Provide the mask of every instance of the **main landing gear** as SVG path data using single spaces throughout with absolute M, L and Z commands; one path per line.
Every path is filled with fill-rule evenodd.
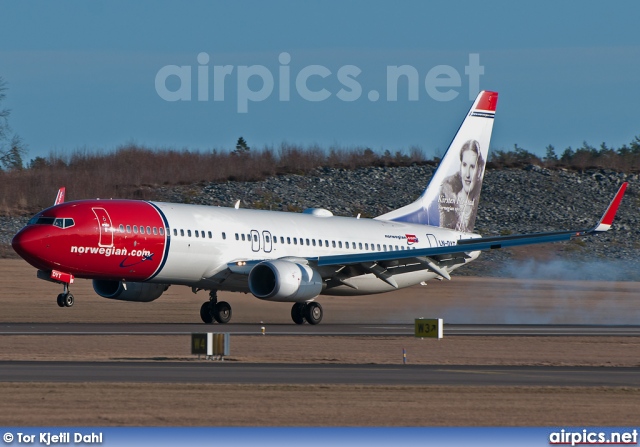
M 57 297 L 57 303 L 59 307 L 72 307 L 74 303 L 74 296 L 70 293 L 69 288 L 69 284 L 65 283 L 63 283 L 64 287 L 63 293 L 60 293 Z
M 200 310 L 200 315 L 203 322 L 210 325 L 214 320 L 219 323 L 227 323 L 230 321 L 232 314 L 231 306 L 227 302 L 223 301 L 217 302 L 217 290 L 211 290 L 209 294 L 209 300 L 203 303 Z
M 322 308 L 320 304 L 316 302 L 303 302 L 299 303 L 295 303 L 292 308 L 291 313 L 292 320 L 297 324 L 304 324 L 305 321 L 312 325 L 316 325 L 320 323 L 323 316 L 323 312 Z

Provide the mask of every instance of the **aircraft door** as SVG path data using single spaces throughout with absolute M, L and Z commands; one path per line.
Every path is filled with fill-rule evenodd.
M 251 237 L 251 241 L 252 251 L 257 252 L 260 250 L 260 235 L 258 231 L 256 230 L 251 230 L 250 237 Z
M 264 231 L 262 232 L 263 238 L 263 242 L 264 252 L 268 253 L 272 251 L 272 236 L 270 232 L 268 231 Z
M 438 243 L 436 237 L 432 234 L 426 234 L 426 237 L 429 243 L 429 246 L 432 247 L 437 247 L 438 245 Z
M 113 234 L 112 221 L 106 209 L 102 208 L 94 207 L 92 210 L 97 219 L 100 233 L 98 247 L 113 247 Z

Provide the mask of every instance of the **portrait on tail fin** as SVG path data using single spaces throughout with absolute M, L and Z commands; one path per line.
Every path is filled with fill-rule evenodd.
M 438 200 L 439 222 L 440 226 L 464 232 L 472 232 L 476 217 L 485 164 L 479 142 L 475 140 L 468 140 L 462 146 L 459 154 L 460 162 L 458 171 L 445 178 L 441 186 Z
M 472 233 L 476 218 L 482 184 L 489 148 L 498 96 L 497 92 L 481 91 L 466 116 L 426 188 L 418 199 L 411 204 L 377 217 L 376 219 L 420 224 L 445 228 L 463 233 Z

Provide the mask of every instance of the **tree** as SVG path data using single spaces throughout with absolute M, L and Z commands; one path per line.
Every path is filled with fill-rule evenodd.
M 558 157 L 555 151 L 555 147 L 552 145 L 548 145 L 546 148 L 546 155 L 544 159 L 547 162 L 554 162 L 558 160 Z
M 29 162 L 28 167 L 30 169 L 34 169 L 34 170 L 46 168 L 46 167 L 50 166 L 50 163 L 44 158 L 40 156 L 37 156 Z
M 250 149 L 250 148 L 247 144 L 247 143 L 243 137 L 239 137 L 238 141 L 237 141 L 235 150 L 231 154 L 238 155 L 244 155 L 249 153 Z
M 0 163 L 5 170 L 19 170 L 23 168 L 23 157 L 26 153 L 26 147 L 19 136 L 13 133 L 8 121 L 10 114 L 10 110 L 6 108 L 0 110 Z M 0 104 L 6 97 L 6 83 L 0 76 Z

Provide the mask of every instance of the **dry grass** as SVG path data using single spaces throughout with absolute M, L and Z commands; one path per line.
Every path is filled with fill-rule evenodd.
M 533 387 L 376 386 L 274 385 L 182 384 L 79 383 L 75 384 L 22 383 L 1 383 L 0 388 L 0 426 L 44 425 L 49 426 L 373 426 L 596 426 L 637 426 L 637 404 L 640 397 L 640 389 Z
M 260 150 L 251 150 L 247 152 L 221 152 L 216 150 L 204 152 L 154 149 L 133 145 L 122 146 L 113 152 L 78 151 L 66 156 L 53 153 L 46 159 L 40 158 L 33 160 L 28 169 L 9 171 L 0 171 L 0 213 L 7 214 L 31 213 L 51 205 L 52 197 L 60 186 L 67 186 L 68 200 L 90 198 L 110 198 L 155 199 L 154 187 L 168 185 L 195 184 L 205 182 L 244 181 L 257 181 L 274 175 L 291 173 L 304 174 L 323 166 L 353 169 L 364 166 L 403 166 L 426 162 L 421 150 L 413 149 L 408 156 L 402 153 L 379 155 L 366 148 L 332 148 L 327 151 L 315 146 L 305 148 L 284 143 L 277 149 L 267 147 Z

